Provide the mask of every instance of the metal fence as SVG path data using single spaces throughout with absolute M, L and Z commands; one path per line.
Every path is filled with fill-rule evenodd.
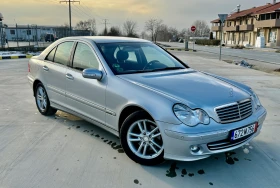
M 63 26 L 44 26 L 33 24 L 21 25 L 17 24 L 13 25 L 6 25 L 5 28 L 3 24 L 0 24 L 0 28 L 1 30 L 0 34 L 1 42 L 2 47 L 20 47 L 27 46 L 32 47 L 30 46 L 41 47 L 45 47 L 49 45 L 54 41 L 60 38 L 62 38 L 70 36 L 70 32 L 69 27 Z M 90 36 L 90 31 L 86 30 L 72 30 L 71 32 L 71 36 Z

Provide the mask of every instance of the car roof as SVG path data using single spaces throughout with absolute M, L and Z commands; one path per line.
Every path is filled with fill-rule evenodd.
M 81 36 L 77 37 L 67 37 L 62 39 L 82 40 L 94 41 L 96 43 L 108 43 L 125 42 L 150 42 L 147 40 L 140 39 L 136 38 L 122 37 L 100 36 Z

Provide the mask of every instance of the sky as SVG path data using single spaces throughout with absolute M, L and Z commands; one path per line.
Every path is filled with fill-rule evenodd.
M 241 6 L 241 10 L 251 8 L 251 7 L 263 5 L 267 3 L 272 3 L 273 0 L 80 0 L 80 4 L 75 2 L 72 6 L 72 25 L 74 25 L 81 20 L 86 20 L 90 18 L 95 18 L 98 31 L 104 29 L 104 19 L 108 19 L 109 26 L 117 26 L 121 27 L 126 20 L 132 20 L 137 22 L 137 29 L 139 33 L 145 30 L 145 22 L 151 18 L 162 19 L 165 24 L 176 28 L 179 30 L 190 28 L 195 20 L 205 20 L 210 26 L 210 21 L 216 19 L 218 13 L 230 13 L 239 3 Z M 68 5 L 65 3 L 59 3 L 59 0 L 1 0 L 0 5 L 0 12 L 4 17 L 4 23 L 9 25 L 22 24 L 53 25 L 59 26 L 69 22 Z

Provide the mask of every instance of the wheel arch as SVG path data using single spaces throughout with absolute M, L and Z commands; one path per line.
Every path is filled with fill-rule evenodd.
M 123 123 L 128 116 L 137 111 L 144 111 L 148 115 L 154 120 L 153 116 L 144 108 L 140 106 L 134 104 L 130 104 L 132 105 L 129 105 L 123 108 L 120 114 L 118 122 L 118 129 L 119 133 L 122 126 Z
M 35 98 L 35 91 L 36 93 L 35 89 L 36 91 L 36 87 L 39 83 L 43 83 L 41 81 L 37 79 L 37 81 L 36 79 L 33 83 L 33 95 Z

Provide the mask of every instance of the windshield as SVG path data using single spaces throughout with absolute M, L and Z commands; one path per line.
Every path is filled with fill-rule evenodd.
M 112 71 L 116 74 L 128 74 L 148 72 L 163 71 L 170 70 L 183 69 L 188 68 L 178 60 L 173 57 L 165 51 L 156 45 L 151 43 L 138 43 L 107 43 L 97 44 L 100 50 Z

